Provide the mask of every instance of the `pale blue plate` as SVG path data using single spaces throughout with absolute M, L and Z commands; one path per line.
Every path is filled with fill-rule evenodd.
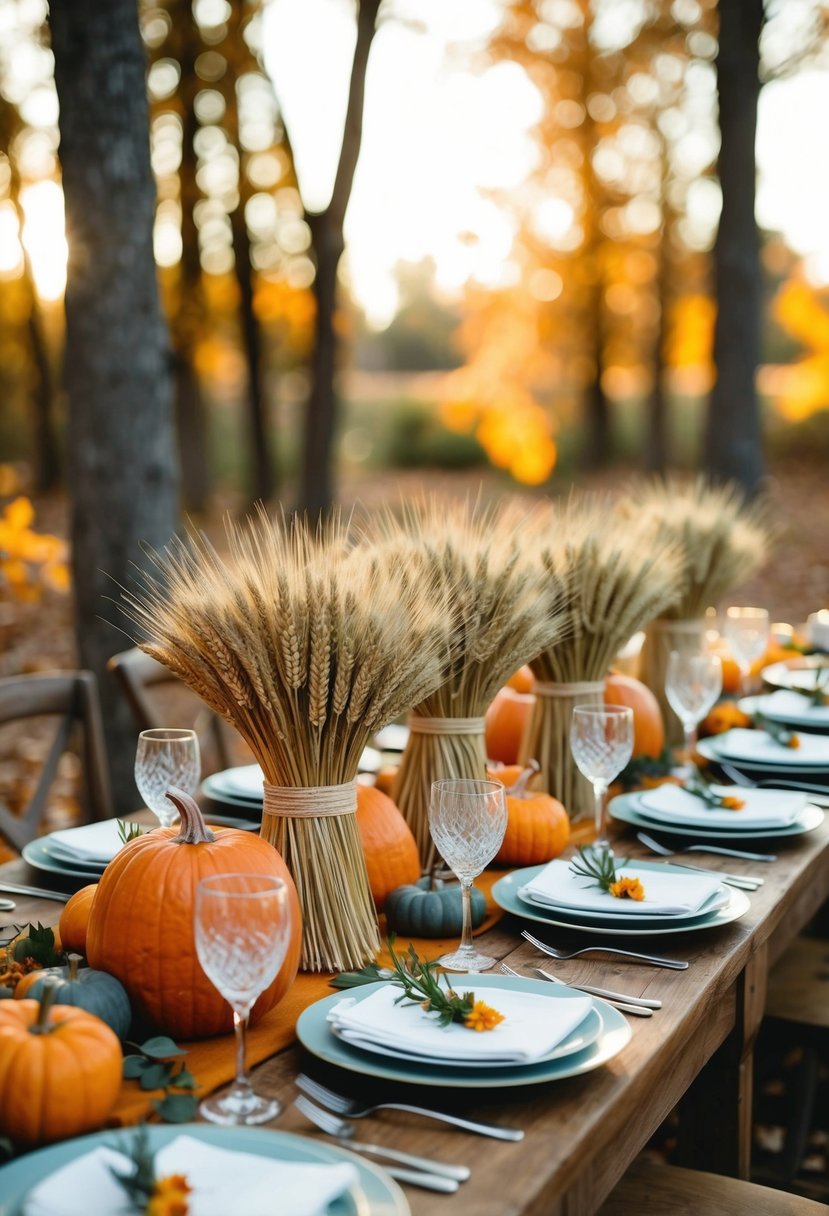
M 58 874 L 66 878 L 91 881 L 96 881 L 100 879 L 104 868 L 94 868 L 88 864 L 80 863 L 75 865 L 54 857 L 49 853 L 44 843 L 46 838 L 36 838 L 24 845 L 21 851 L 25 861 L 35 869 Z
M 359 1178 L 358 1186 L 328 1207 L 328 1216 L 409 1216 L 410 1210 L 403 1192 L 384 1170 L 374 1164 L 326 1143 L 270 1129 L 201 1124 L 147 1126 L 150 1148 L 153 1152 L 183 1133 L 225 1149 L 283 1161 L 337 1164 L 347 1161 L 356 1168 Z M 135 1130 L 128 1128 L 107 1131 L 55 1144 L 27 1154 L 3 1167 L 3 1199 L 0 1205 L 0 1216 L 19 1216 L 25 1196 L 29 1190 L 49 1174 L 79 1156 L 103 1145 L 120 1147 L 119 1142 L 134 1139 Z M 95 1211 L 94 1198 L 90 1196 L 90 1213 Z M 274 1198 L 274 1213 L 279 1211 L 278 1197 Z
M 670 824 L 646 812 L 641 806 L 638 793 L 617 796 L 609 802 L 608 811 L 611 818 L 643 829 L 696 840 L 706 840 L 735 843 L 757 840 L 768 840 L 800 835 L 814 830 L 824 822 L 824 813 L 820 808 L 810 804 L 803 808 L 794 823 L 781 827 L 754 831 L 691 827 L 687 825 Z
M 527 902 L 519 896 L 518 891 L 540 873 L 544 866 L 540 865 L 512 872 L 500 879 L 493 885 L 491 893 L 496 903 L 507 912 L 523 919 L 585 933 L 618 936 L 650 936 L 681 933 L 720 927 L 741 917 L 750 908 L 750 903 L 742 890 L 731 889 L 729 905 L 716 911 L 682 919 L 675 917 L 615 917 L 612 925 L 607 917 L 601 920 L 589 918 L 586 914 L 559 909 L 548 909 Z M 666 868 L 657 863 L 636 860 L 636 866 L 644 868 L 658 870 Z
M 594 999 L 594 1006 L 601 1014 L 603 1028 L 595 1041 L 576 1054 L 525 1065 L 506 1065 L 497 1069 L 471 1066 L 447 1070 L 443 1065 L 393 1059 L 369 1054 L 337 1038 L 326 1018 L 332 1007 L 343 998 L 343 993 L 337 993 L 307 1008 L 297 1021 L 297 1036 L 304 1047 L 317 1058 L 350 1071 L 387 1080 L 443 1088 L 492 1088 L 544 1083 L 578 1075 L 594 1070 L 618 1054 L 631 1038 L 632 1031 L 624 1016 L 606 1003 Z M 584 995 L 566 987 L 553 986 L 546 982 L 502 975 L 452 975 L 456 988 L 463 991 L 496 988 L 533 992 L 551 1000 L 570 999 Z M 361 1000 L 376 990 L 379 983 L 348 990 L 348 996 Z

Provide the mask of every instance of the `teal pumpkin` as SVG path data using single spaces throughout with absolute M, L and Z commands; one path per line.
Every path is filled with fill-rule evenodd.
M 441 938 L 460 934 L 462 929 L 462 901 L 460 885 L 455 884 L 432 888 L 432 879 L 428 876 L 413 884 L 405 884 L 395 889 L 388 895 L 385 906 L 387 925 L 390 930 L 411 936 L 429 938 Z M 473 928 L 478 927 L 485 919 L 487 910 L 485 897 L 481 891 L 473 887 L 471 893 L 471 919 Z
M 26 991 L 19 995 L 38 1000 L 43 993 L 44 984 L 48 979 L 55 987 L 54 1004 L 75 1006 L 95 1015 L 107 1024 L 122 1042 L 127 1037 L 132 1019 L 131 1005 L 126 991 L 119 980 L 105 972 L 89 968 L 79 969 L 80 955 L 71 954 L 68 967 L 47 968 L 39 971 L 33 983 L 24 985 Z

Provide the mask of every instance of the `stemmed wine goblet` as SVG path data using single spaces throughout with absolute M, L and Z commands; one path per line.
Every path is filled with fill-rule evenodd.
M 441 967 L 456 971 L 479 972 L 491 968 L 496 960 L 477 951 L 473 945 L 471 919 L 471 889 L 473 880 L 494 857 L 501 845 L 507 825 L 507 812 L 503 783 L 480 779 L 446 779 L 432 783 L 428 816 L 431 834 L 437 850 L 461 883 L 463 917 L 461 942 L 459 949 L 440 958 Z
M 233 1084 L 226 1094 L 204 1100 L 200 1105 L 200 1113 L 209 1121 L 225 1124 L 256 1124 L 266 1122 L 281 1112 L 280 1102 L 256 1094 L 250 1082 L 246 1067 L 246 1029 L 251 1010 L 257 998 L 274 980 L 286 956 L 291 930 L 291 906 L 286 883 L 275 875 L 231 874 L 216 875 L 200 880 L 196 891 L 195 938 L 197 957 L 207 977 L 232 1007 L 236 1042 L 236 1074 Z
M 747 693 L 752 662 L 763 656 L 767 650 L 770 632 L 769 613 L 764 608 L 732 606 L 727 608 L 723 632 L 732 654 L 740 669 L 740 692 Z
M 570 741 L 571 752 L 579 770 L 592 784 L 594 795 L 596 837 L 594 848 L 610 851 L 606 825 L 606 796 L 609 785 L 629 762 L 633 748 L 633 711 L 629 707 L 612 705 L 598 706 L 577 706 L 573 711 Z
M 142 731 L 139 736 L 134 771 L 136 784 L 145 804 L 157 817 L 162 827 L 172 826 L 178 812 L 166 797 L 169 787 L 174 786 L 191 795 L 198 789 L 201 768 L 199 744 L 195 730 L 171 728 L 155 728 Z
M 712 653 L 695 653 L 672 651 L 669 658 L 666 674 L 665 692 L 669 704 L 682 722 L 687 760 L 679 775 L 690 776 L 694 769 L 693 756 L 695 747 L 697 726 L 716 702 L 722 688 L 722 665 L 720 657 Z

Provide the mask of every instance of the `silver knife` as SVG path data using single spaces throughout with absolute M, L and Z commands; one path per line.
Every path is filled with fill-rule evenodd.
M 611 1001 L 620 1002 L 650 1010 L 657 1010 L 662 1008 L 661 1000 L 653 998 L 640 998 L 590 985 L 573 983 L 569 981 L 563 981 L 547 972 L 543 968 L 535 967 L 533 969 L 551 983 L 562 984 L 586 993 Z
M 30 886 L 0 882 L 0 890 L 9 893 L 53 900 L 61 902 L 67 902 L 71 897 L 71 893 L 57 891 Z

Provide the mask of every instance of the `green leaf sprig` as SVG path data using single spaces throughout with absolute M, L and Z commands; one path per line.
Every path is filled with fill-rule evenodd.
M 609 892 L 612 885 L 618 881 L 615 859 L 610 849 L 596 849 L 589 846 L 579 846 L 578 855 L 570 861 L 570 871 L 576 876 L 589 878 L 605 892 Z M 628 859 L 624 859 L 619 865 L 625 865 Z
M 394 973 L 376 963 L 371 963 L 359 970 L 340 973 L 329 981 L 329 986 L 336 989 L 348 989 L 374 983 L 379 981 L 392 979 Z
M 56 949 L 54 929 L 38 922 L 37 926 L 30 924 L 26 926 L 15 926 L 18 937 L 11 948 L 12 957 L 15 962 L 23 963 L 30 959 L 41 968 L 60 966 L 66 963 L 66 954 Z
M 810 706 L 821 707 L 829 703 L 829 666 L 814 669 L 815 680 L 814 687 L 810 689 L 806 688 L 799 691 L 808 699 Z
M 123 1188 L 139 1211 L 144 1211 L 153 1192 L 155 1181 L 154 1156 L 150 1148 L 147 1125 L 142 1122 L 137 1126 L 131 1143 L 126 1146 L 112 1144 L 112 1148 L 128 1156 L 131 1162 L 129 1172 L 122 1172 L 110 1165 L 109 1169 L 111 1174 Z
M 141 1044 L 129 1044 L 138 1048 L 137 1053 L 126 1055 L 123 1062 L 123 1078 L 137 1080 L 142 1090 L 164 1089 L 164 1098 L 154 1099 L 152 1105 L 161 1120 L 170 1123 L 182 1123 L 192 1121 L 195 1117 L 197 1109 L 197 1100 L 193 1092 L 197 1085 L 196 1078 L 189 1071 L 183 1061 L 176 1072 L 176 1062 L 188 1053 L 167 1036 L 156 1036 Z
M 119 819 L 117 821 L 117 829 L 119 838 L 123 846 L 133 839 L 137 838 L 144 834 L 140 824 L 133 822 L 128 823 Z
M 792 749 L 797 749 L 800 745 L 799 736 L 781 723 L 773 721 L 758 711 L 754 716 L 755 725 L 766 731 L 773 741 L 778 745 Z
M 720 809 L 739 810 L 745 805 L 743 800 L 733 795 L 726 795 L 718 794 L 700 775 L 696 774 L 689 777 L 684 783 L 684 789 L 701 800 L 708 809 Z
M 439 963 L 420 959 L 413 945 L 409 945 L 405 959 L 401 959 L 394 950 L 395 935 L 390 935 L 387 942 L 392 961 L 394 976 L 391 982 L 403 989 L 403 993 L 395 1000 L 395 1004 L 406 1002 L 420 1005 L 425 1011 L 438 1013 L 438 1025 L 445 1026 L 453 1022 L 465 1025 L 473 1012 L 475 997 L 473 992 L 457 993 L 449 986 L 444 990 L 440 985 L 440 976 L 434 975 Z

